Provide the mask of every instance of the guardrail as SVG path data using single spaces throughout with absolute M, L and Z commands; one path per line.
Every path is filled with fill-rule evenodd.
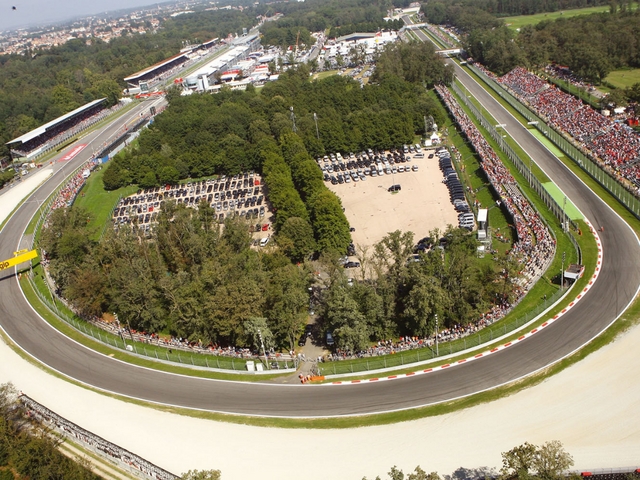
M 110 347 L 125 351 L 129 353 L 164 363 L 173 363 L 185 366 L 209 369 L 214 371 L 242 373 L 255 373 L 294 372 L 299 364 L 296 358 L 283 360 L 276 358 L 269 358 L 269 365 L 261 372 L 251 372 L 247 370 L 247 361 L 255 361 L 262 362 L 262 357 L 239 358 L 215 355 L 204 350 L 190 350 L 179 346 L 171 345 L 167 346 L 128 340 L 129 334 L 119 336 L 106 331 L 90 322 L 78 318 L 74 315 L 70 315 L 63 309 L 63 305 L 59 305 L 60 300 L 56 300 L 55 293 L 50 290 L 48 279 L 43 279 L 52 297 L 48 299 L 39 289 L 34 280 L 33 275 L 29 273 L 28 281 L 39 300 L 51 313 L 83 335 Z
M 630 192 L 611 173 L 606 171 L 594 160 L 590 157 L 588 153 L 575 146 L 571 137 L 549 125 L 511 94 L 504 87 L 488 76 L 482 71 L 473 65 L 469 65 L 470 70 L 480 78 L 494 91 L 546 137 L 550 140 L 584 171 L 595 180 L 612 195 L 624 206 L 640 220 L 640 200 Z
M 50 427 L 67 438 L 82 445 L 127 472 L 137 477 L 153 480 L 177 480 L 179 477 L 169 472 L 139 456 L 117 445 L 110 442 L 64 418 L 26 395 L 22 394 L 18 398 L 21 407 L 28 412 L 30 417 L 45 425 Z

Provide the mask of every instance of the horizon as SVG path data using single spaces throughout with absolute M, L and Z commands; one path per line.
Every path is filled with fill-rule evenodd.
M 178 0 L 171 2 L 165 0 L 157 2 L 150 0 L 96 0 L 89 2 L 81 0 L 61 0 L 57 2 L 52 2 L 45 0 L 13 0 L 5 5 L 6 13 L 0 16 L 0 32 L 5 33 L 16 30 L 50 26 L 86 17 L 116 12 L 122 10 L 130 10 L 142 7 L 150 7 L 154 5 L 172 3 L 178 3 Z M 17 10 L 11 10 L 14 5 Z

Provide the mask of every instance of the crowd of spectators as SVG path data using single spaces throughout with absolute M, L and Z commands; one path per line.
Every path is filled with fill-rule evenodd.
M 149 479 L 156 480 L 175 480 L 179 477 L 120 447 L 84 429 L 60 416 L 24 394 L 20 394 L 19 400 L 28 417 L 57 431 L 66 437 L 81 444 L 119 464 L 126 469 L 136 470 Z
M 591 84 L 585 81 L 580 77 L 574 74 L 568 67 L 555 64 L 550 64 L 545 67 L 544 71 L 555 78 L 562 80 L 571 84 L 572 85 L 590 92 L 594 91 L 595 87 Z
M 84 171 L 88 169 L 91 171 L 100 163 L 98 160 L 90 160 L 75 174 L 68 180 L 64 187 L 62 187 L 53 201 L 51 207 L 51 211 L 60 208 L 71 206 L 79 192 L 87 181 L 84 175 Z
M 518 273 L 522 275 L 521 289 L 516 288 L 517 297 L 521 298 L 532 284 L 537 280 L 553 257 L 555 250 L 555 241 L 539 215 L 521 192 L 515 180 L 494 151 L 448 90 L 442 86 L 437 86 L 436 89 L 460 128 L 475 149 L 481 161 L 481 166 L 493 188 L 499 196 L 501 206 L 505 207 L 512 219 L 518 239 L 513 243 L 510 253 L 522 266 L 522 270 Z
M 448 32 L 448 30 L 446 34 L 443 27 L 436 26 L 431 24 L 427 24 L 426 29 L 432 34 L 442 41 L 446 46 L 454 48 L 454 38 L 458 38 L 453 34 Z
M 611 120 L 577 98 L 564 92 L 522 67 L 518 67 L 497 80 L 506 87 L 521 101 L 530 107 L 538 115 L 553 127 L 571 137 L 576 143 L 580 150 L 598 163 L 629 189 L 633 183 L 632 190 L 636 195 L 640 194 L 640 136 L 624 123 Z

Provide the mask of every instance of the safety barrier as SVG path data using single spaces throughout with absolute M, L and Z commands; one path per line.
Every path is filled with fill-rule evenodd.
M 567 225 L 571 225 L 575 231 L 579 231 L 580 227 L 566 215 L 565 206 L 558 204 L 532 172 L 531 159 L 528 166 L 505 140 L 495 127 L 478 109 L 463 90 L 454 81 L 451 87 L 458 97 L 465 105 L 488 132 L 499 147 L 507 156 L 513 164 L 549 209 L 560 222 L 564 232 L 568 230 Z M 576 250 L 578 260 L 578 264 L 582 262 L 581 250 L 575 238 L 568 232 L 568 236 Z M 522 193 L 531 204 L 531 199 L 523 192 Z
M 153 480 L 175 480 L 179 477 L 135 454 L 104 439 L 66 419 L 22 393 L 18 398 L 21 406 L 26 412 L 29 417 L 61 434 L 72 441 L 79 443 L 88 449 L 116 465 L 123 470 L 137 477 Z

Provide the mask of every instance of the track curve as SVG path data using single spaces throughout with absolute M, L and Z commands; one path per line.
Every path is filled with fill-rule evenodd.
M 152 402 L 233 414 L 287 417 L 319 417 L 370 414 L 418 407 L 477 393 L 518 379 L 557 361 L 585 344 L 615 320 L 635 297 L 640 283 L 640 270 L 633 265 L 640 257 L 640 243 L 631 228 L 571 172 L 554 157 L 496 101 L 460 69 L 458 77 L 500 123 L 508 124 L 507 130 L 596 227 L 605 226 L 601 239 L 605 254 L 599 279 L 577 304 L 558 321 L 525 341 L 487 357 L 446 370 L 393 382 L 371 383 L 338 387 L 294 385 L 251 384 L 194 378 L 160 372 L 130 365 L 89 350 L 54 330 L 35 313 L 25 299 L 14 276 L 6 273 L 0 277 L 0 325 L 15 342 L 31 355 L 64 375 L 100 389 Z M 37 202 L 28 201 L 22 205 L 0 233 L 0 258 L 8 258 L 18 245 L 24 229 L 37 208 Z M 58 171 L 32 197 L 43 201 L 63 177 Z M 83 140 L 101 142 L 123 122 L 119 119 L 114 124 Z M 73 160 L 76 165 L 88 158 L 86 152 Z M 131 112 L 133 116 L 147 108 L 144 104 Z

